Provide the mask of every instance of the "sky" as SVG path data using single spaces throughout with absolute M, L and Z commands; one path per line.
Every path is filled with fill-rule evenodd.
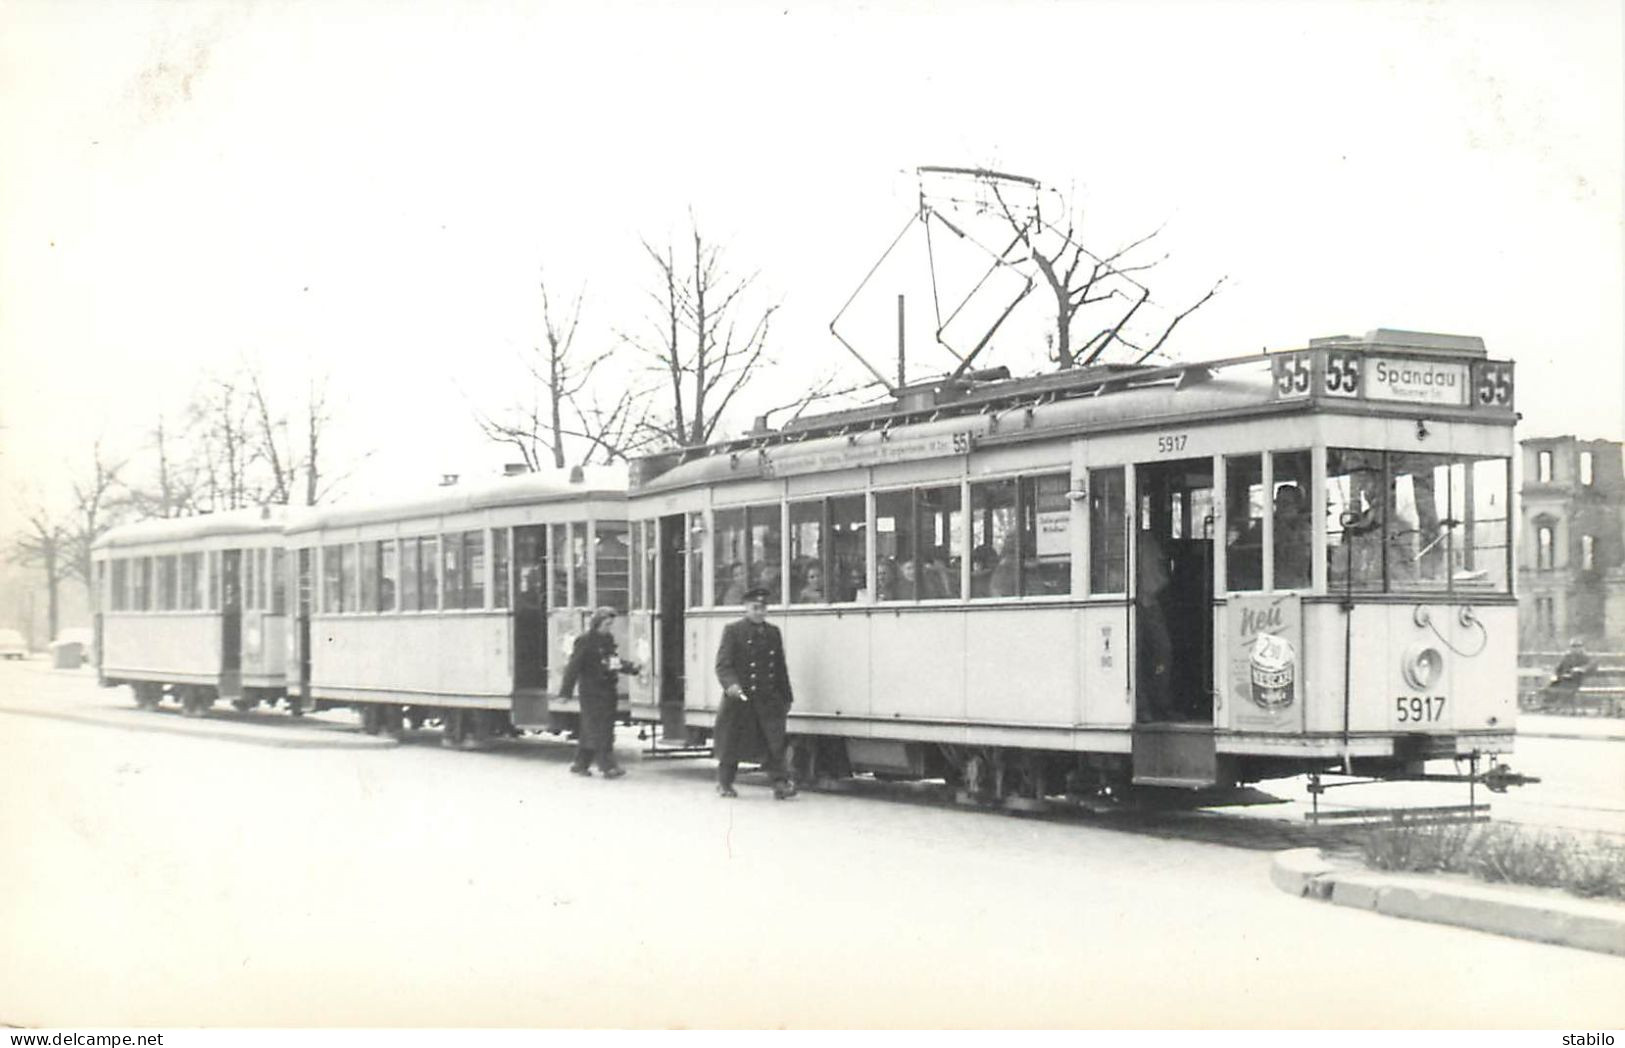
M 1482 335 L 1492 356 L 1517 361 L 1522 436 L 1625 437 L 1625 32 L 1619 3 L 1571 0 L 1009 2 L 727 3 L 39 2 L 0 4 L 0 532 L 20 493 L 58 499 L 97 439 L 118 458 L 139 453 L 159 417 L 176 418 L 200 380 L 248 361 L 286 398 L 320 373 L 340 410 L 331 446 L 359 465 L 355 492 L 493 471 L 512 457 L 480 437 L 472 413 L 501 409 L 521 386 L 518 355 L 539 340 L 541 279 L 557 300 L 584 288 L 583 343 L 606 347 L 641 323 L 653 273 L 638 241 L 671 242 L 694 220 L 776 313 L 770 343 L 777 362 L 728 420 L 734 431 L 830 371 L 861 376 L 828 325 L 916 208 L 920 164 L 994 168 L 1036 178 L 1077 205 L 1083 242 L 1100 249 L 1161 226 L 1155 300 L 1177 311 L 1223 277 L 1221 293 L 1182 324 L 1168 351 L 1180 359 L 1215 358 L 1385 327 Z M 895 344 L 892 276 L 923 264 L 922 246 L 910 239 L 848 317 L 842 333 L 884 363 Z M 1037 364 L 1040 315 L 1024 313 L 995 344 L 996 363 Z M 948 366 L 920 327 L 930 307 L 910 293 L 910 356 L 917 370 Z

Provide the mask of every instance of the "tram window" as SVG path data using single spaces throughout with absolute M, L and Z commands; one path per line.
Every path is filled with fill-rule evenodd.
M 1126 593 L 1126 529 L 1125 476 L 1123 468 L 1093 470 L 1089 472 L 1090 534 L 1090 590 L 1093 595 Z
M 632 524 L 629 535 L 630 545 L 628 564 L 628 579 L 629 605 L 632 610 L 642 610 L 645 606 L 643 587 L 644 572 L 645 524 L 641 521 Z
M 701 540 L 705 530 L 704 519 L 701 513 L 688 513 L 686 520 L 687 527 L 683 540 L 683 547 L 686 553 L 687 591 L 687 607 L 697 607 L 703 603 L 703 548 Z
M 258 609 L 257 596 L 257 580 L 258 574 L 257 551 L 253 549 L 243 550 L 241 561 L 243 574 L 243 611 Z
M 875 494 L 876 599 L 880 601 L 915 600 L 918 596 L 918 565 L 916 558 L 914 516 L 914 491 L 906 490 Z
M 270 550 L 270 610 L 272 615 L 284 615 L 286 611 L 286 563 L 285 550 L 279 546 Z
M 1226 587 L 1232 591 L 1255 591 L 1263 587 L 1262 561 L 1263 545 L 1263 460 L 1261 455 L 1229 456 L 1225 460 L 1226 520 L 1227 541 L 1226 554 Z
M 359 611 L 361 606 L 359 580 L 360 570 L 360 551 L 358 546 L 346 544 L 343 547 L 342 574 L 342 607 L 344 612 L 351 613 Z
M 360 587 L 359 610 L 370 613 L 378 610 L 378 590 L 379 568 L 383 543 L 376 541 L 361 543 L 359 548 L 360 556 L 359 575 Z
M 1022 562 L 1018 591 L 1023 595 L 1063 595 L 1071 592 L 1071 565 L 1070 504 L 1065 496 L 1070 487 L 1070 476 L 1064 473 L 1020 478 L 1019 484 L 1021 532 L 1019 540 Z
M 1509 571 L 1512 552 L 1508 514 L 1510 503 L 1510 461 L 1504 458 L 1468 459 L 1460 491 L 1459 510 L 1453 502 L 1452 517 L 1462 520 L 1460 553 L 1452 578 L 1457 582 L 1505 593 L 1509 588 Z
M 207 557 L 207 608 L 211 611 L 219 610 L 219 596 L 220 556 L 219 551 L 209 551 Z
M 400 539 L 400 583 L 401 593 L 399 607 L 401 611 L 417 611 L 420 604 L 418 580 L 419 576 L 418 559 L 418 540 L 414 538 Z
M 172 554 L 156 558 L 158 610 L 170 611 L 176 608 L 176 569 L 175 558 Z
M 546 584 L 544 573 L 545 560 L 544 531 L 541 527 L 525 527 L 515 530 L 513 543 L 516 572 L 515 608 L 519 610 L 541 610 L 544 606 L 544 595 Z
M 111 576 L 111 591 L 110 596 L 111 610 L 116 611 L 126 610 L 128 603 L 127 587 L 129 578 L 128 563 L 125 558 L 112 559 Z
M 492 585 L 492 608 L 508 608 L 510 603 L 509 529 L 499 528 L 491 531 L 492 569 L 491 579 Z
M 866 587 L 867 571 L 867 540 L 866 499 L 860 495 L 828 499 L 829 570 L 825 578 L 826 593 L 835 602 L 854 602 Z
M 748 556 L 752 586 L 766 589 L 769 604 L 783 603 L 782 532 L 782 506 L 775 504 L 748 507 L 746 511 L 749 541 Z
M 181 555 L 179 560 L 178 597 L 180 610 L 197 610 L 196 603 L 198 592 L 196 581 L 198 553 L 187 553 Z
M 714 511 L 713 550 L 713 563 L 716 574 L 714 581 L 714 604 L 723 606 L 743 604 L 744 594 L 750 587 L 746 517 L 744 508 Z
M 595 568 L 597 575 L 597 605 L 613 608 L 618 613 L 625 614 L 629 607 L 629 551 L 626 539 L 628 524 L 620 521 L 600 521 L 595 524 Z
M 379 543 L 378 570 L 379 581 L 376 607 L 379 612 L 391 612 L 397 609 L 399 573 L 399 554 L 397 540 L 383 540 Z
M 1307 494 L 1311 489 L 1311 459 L 1309 450 L 1272 453 L 1273 485 L 1273 589 L 1302 589 L 1312 585 L 1311 554 L 1312 535 Z
M 1443 455 L 1404 453 L 1389 453 L 1392 506 L 1387 534 L 1388 580 L 1391 589 L 1448 590 L 1450 573 L 1449 568 L 1456 528 L 1449 511 L 1452 457 Z
M 1019 530 L 1017 526 L 1017 482 L 1012 479 L 971 485 L 970 499 L 972 580 L 971 593 L 972 598 L 1015 596 L 1018 592 L 1019 570 Z
M 1385 524 L 1385 472 L 1382 453 L 1332 448 L 1327 451 L 1326 514 L 1328 574 L 1334 588 L 1359 591 L 1382 590 L 1384 583 L 1381 537 Z
M 550 527 L 550 607 L 562 608 L 571 606 L 569 598 L 568 532 L 567 525 L 555 524 Z
M 419 593 L 421 610 L 434 611 L 440 609 L 440 579 L 438 574 L 440 538 L 436 534 L 419 538 Z
M 915 548 L 919 559 L 918 592 L 922 599 L 955 598 L 961 596 L 961 566 L 964 553 L 961 527 L 962 505 L 961 487 L 954 486 L 917 490 L 916 537 Z
M 322 600 L 322 609 L 324 613 L 333 614 L 342 610 L 342 567 L 344 547 L 337 545 L 322 546 L 323 595 Z
M 142 557 L 138 559 L 137 592 L 135 603 L 135 609 L 143 611 L 153 610 L 152 591 L 153 567 L 153 557 Z
M 825 581 L 827 574 L 824 511 L 824 501 L 810 501 L 789 504 L 789 520 L 791 591 L 792 602 L 798 604 L 823 603 L 828 599 Z
M 464 577 L 464 553 L 460 533 L 450 533 L 444 536 L 443 545 L 444 569 L 442 606 L 446 609 L 459 609 L 464 607 L 466 588 Z
M 485 579 L 486 564 L 485 557 L 485 531 L 476 529 L 464 532 L 462 538 L 464 581 L 462 607 L 470 609 L 484 609 L 486 584 Z
M 588 585 L 588 559 L 586 522 L 574 522 L 569 525 L 570 538 L 571 590 L 572 607 L 590 607 L 592 603 L 592 595 Z
M 650 610 L 658 609 L 658 554 L 660 546 L 660 534 L 658 522 L 654 520 L 644 522 L 644 526 L 641 563 L 642 567 L 642 606 Z

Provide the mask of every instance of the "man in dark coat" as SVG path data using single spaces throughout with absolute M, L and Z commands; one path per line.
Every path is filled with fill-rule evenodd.
M 569 697 L 579 684 L 580 704 L 577 753 L 570 771 L 588 777 L 595 757 L 603 775 L 609 779 L 626 774 L 616 761 L 613 750 L 614 722 L 617 710 L 617 673 L 634 674 L 638 672 L 636 665 L 618 658 L 616 643 L 610 631 L 616 614 L 613 608 L 601 607 L 593 613 L 589 630 L 576 638 L 570 659 L 564 671 L 560 691 L 562 697 Z
M 774 796 L 782 801 L 796 794 L 785 767 L 786 720 L 793 699 L 780 630 L 765 621 L 768 592 L 759 586 L 745 593 L 746 616 L 725 626 L 716 658 L 716 671 L 724 692 L 716 723 L 716 754 L 719 764 L 717 793 L 724 797 L 737 797 L 733 784 L 740 757 L 756 747 L 765 753 L 764 765 L 773 783 Z

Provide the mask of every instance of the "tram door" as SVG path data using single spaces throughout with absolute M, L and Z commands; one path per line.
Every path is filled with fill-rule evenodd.
M 241 550 L 231 549 L 222 552 L 221 608 L 222 612 L 221 633 L 221 677 L 220 690 L 223 695 L 234 695 L 240 691 L 242 642 Z
M 512 570 L 514 574 L 513 674 L 515 690 L 542 689 L 546 688 L 548 664 L 547 615 L 546 525 L 515 527 L 513 534 Z
M 1215 521 L 1211 459 L 1192 459 L 1137 466 L 1136 473 L 1137 507 L 1133 522 L 1136 536 L 1135 609 L 1136 659 L 1136 721 L 1132 744 L 1134 783 L 1195 788 L 1212 785 L 1217 779 L 1216 743 L 1213 730 L 1211 617 L 1212 613 L 1212 551 Z
M 685 572 L 688 532 L 683 513 L 663 516 L 659 522 L 660 555 L 657 603 L 658 619 L 657 675 L 659 683 L 659 701 L 663 733 L 668 737 L 678 736 L 684 727 L 685 642 L 684 613 L 686 606 Z

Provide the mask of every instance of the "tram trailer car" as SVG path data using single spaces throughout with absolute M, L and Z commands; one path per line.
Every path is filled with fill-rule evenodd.
M 312 508 L 289 522 L 286 532 L 290 592 L 296 595 L 287 653 L 291 692 L 317 708 L 354 706 L 368 732 L 397 732 L 433 721 L 442 724 L 448 743 L 473 746 L 492 736 L 532 729 L 561 731 L 575 728 L 580 705 L 557 694 L 575 638 L 586 628 L 593 607 L 608 606 L 620 612 L 613 629 L 626 654 L 629 575 L 633 568 L 627 541 L 625 468 L 604 467 L 510 476 L 487 483 L 446 485 L 423 497 L 386 503 Z
M 112 528 L 92 546 L 97 603 L 94 629 L 98 679 L 103 686 L 131 685 L 137 704 L 151 709 L 167 696 L 178 700 L 187 715 L 200 715 L 221 698 L 242 710 L 287 698 L 284 660 L 286 624 L 281 513 L 256 509 L 144 522 Z
M 979 798 L 1010 798 L 1144 786 L 1208 788 L 1321 771 L 1419 778 L 1426 760 L 1510 753 L 1516 722 L 1516 605 L 1512 587 L 1513 364 L 1489 359 L 1479 338 L 1381 330 L 1363 336 L 1313 340 L 1306 349 L 1173 367 L 1100 367 L 1015 381 L 943 381 L 902 390 L 895 404 L 811 419 L 779 432 L 635 462 L 630 507 L 634 542 L 657 554 L 631 612 L 633 634 L 650 642 L 656 672 L 632 684 L 635 703 L 680 693 L 691 728 L 712 730 L 721 696 L 712 663 L 724 625 L 739 615 L 743 581 L 770 588 L 797 698 L 788 721 L 797 776 L 942 777 Z

